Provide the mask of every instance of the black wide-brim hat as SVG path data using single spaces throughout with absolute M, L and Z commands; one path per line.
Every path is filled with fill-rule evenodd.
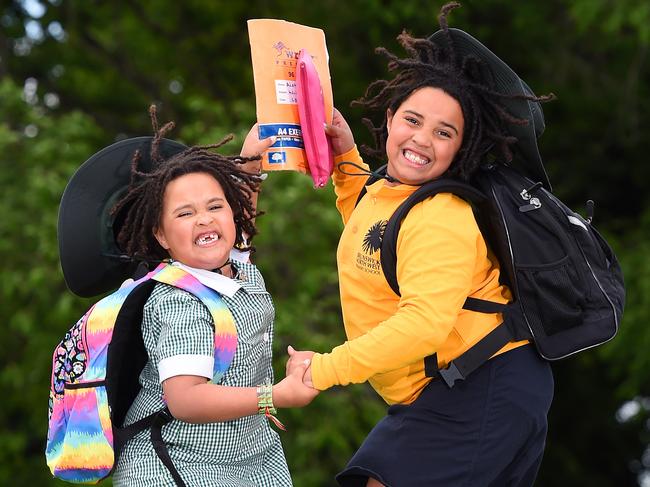
M 543 112 L 539 102 L 522 99 L 509 99 L 505 98 L 501 101 L 508 111 L 516 117 L 528 120 L 528 125 L 509 125 L 509 132 L 519 140 L 514 147 L 515 157 L 512 163 L 519 167 L 523 173 L 535 182 L 541 181 L 546 189 L 551 190 L 551 186 L 538 148 L 537 139 L 544 133 L 545 125 Z M 488 76 L 494 81 L 496 91 L 505 94 L 520 94 L 536 96 L 529 87 L 509 66 L 478 40 L 462 30 L 450 27 L 448 31 L 452 39 L 454 51 L 458 57 L 472 55 L 482 60 L 482 69 L 489 70 Z M 447 40 L 444 31 L 440 30 L 430 36 L 429 40 L 438 45 L 446 44 Z
M 115 238 L 119 229 L 120 215 L 111 216 L 111 209 L 127 189 L 130 181 L 131 163 L 135 152 L 140 150 L 141 158 L 137 169 L 142 172 L 149 172 L 153 166 L 150 153 L 152 137 L 138 137 L 120 141 L 100 150 L 79 167 L 66 186 L 60 204 L 58 218 L 58 241 L 61 266 L 66 284 L 72 292 L 82 297 L 91 297 L 113 290 L 134 273 L 137 265 L 119 249 Z M 162 138 L 159 147 L 160 157 L 166 159 L 186 149 L 182 143 Z

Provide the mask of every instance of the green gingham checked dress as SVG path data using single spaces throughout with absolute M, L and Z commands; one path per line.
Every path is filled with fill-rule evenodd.
M 254 415 L 220 423 L 191 424 L 175 420 L 163 427 L 162 434 L 173 463 L 187 486 L 250 487 L 283 487 L 292 485 L 279 437 L 262 415 Z M 161 381 L 174 375 L 187 374 L 211 377 L 212 366 L 209 362 L 214 353 L 214 331 L 212 319 L 206 307 L 190 293 L 158 282 L 144 308 L 142 327 L 144 342 L 150 358 L 140 376 L 142 389 L 129 411 L 125 423 L 130 424 L 163 407 Z M 272 351 L 274 308 L 261 275 L 253 264 L 237 262 L 238 274 L 234 280 L 209 272 L 183 267 L 208 286 L 218 290 L 234 318 L 238 334 L 238 344 L 232 363 L 220 381 L 220 385 L 254 387 L 268 380 L 273 382 Z M 123 449 L 113 478 L 114 486 L 158 487 L 175 485 L 170 474 L 156 455 L 147 430 L 134 437 Z M 211 274 L 209 281 L 201 278 Z

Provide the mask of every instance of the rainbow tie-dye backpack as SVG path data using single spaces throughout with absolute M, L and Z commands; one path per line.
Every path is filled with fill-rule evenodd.
M 232 315 L 217 292 L 204 286 L 194 277 L 180 268 L 163 263 L 140 279 L 118 290 L 99 301 L 71 328 L 54 351 L 49 408 L 49 420 L 46 453 L 47 462 L 53 476 L 69 482 L 94 484 L 109 476 L 117 462 L 121 447 L 138 432 L 151 427 L 156 451 L 177 481 L 178 477 L 160 437 L 160 427 L 173 419 L 166 408 L 126 428 L 122 427 L 127 412 L 140 389 L 139 376 L 148 358 L 145 350 L 141 332 L 143 306 L 157 282 L 163 282 L 185 290 L 197 296 L 208 308 L 213 318 L 215 329 L 215 355 L 213 383 L 217 383 L 232 361 L 237 342 L 237 333 Z

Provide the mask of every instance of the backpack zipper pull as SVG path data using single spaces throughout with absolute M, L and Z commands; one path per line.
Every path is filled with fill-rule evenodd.
M 592 221 L 594 216 L 594 208 L 595 204 L 593 200 L 589 199 L 591 200 L 587 200 L 586 205 L 586 222 L 590 225 Z
M 539 199 L 535 197 L 531 197 L 529 201 L 531 201 L 527 204 L 523 205 L 519 207 L 519 211 L 523 213 L 538 209 L 542 206 L 542 205 Z
M 520 196 L 524 201 L 528 201 L 528 204 L 523 205 L 519 207 L 519 211 L 523 213 L 534 210 L 538 209 L 542 206 L 541 201 L 536 197 L 532 197 L 533 193 L 539 189 L 542 185 L 542 182 L 537 182 L 527 189 L 521 190 Z

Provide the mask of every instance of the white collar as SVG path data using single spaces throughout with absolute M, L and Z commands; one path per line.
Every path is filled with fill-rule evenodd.
M 237 291 L 242 287 L 239 283 L 232 279 L 212 271 L 201 269 L 192 268 L 177 261 L 173 261 L 171 265 L 181 268 L 193 276 L 204 285 L 222 294 L 232 298 Z

